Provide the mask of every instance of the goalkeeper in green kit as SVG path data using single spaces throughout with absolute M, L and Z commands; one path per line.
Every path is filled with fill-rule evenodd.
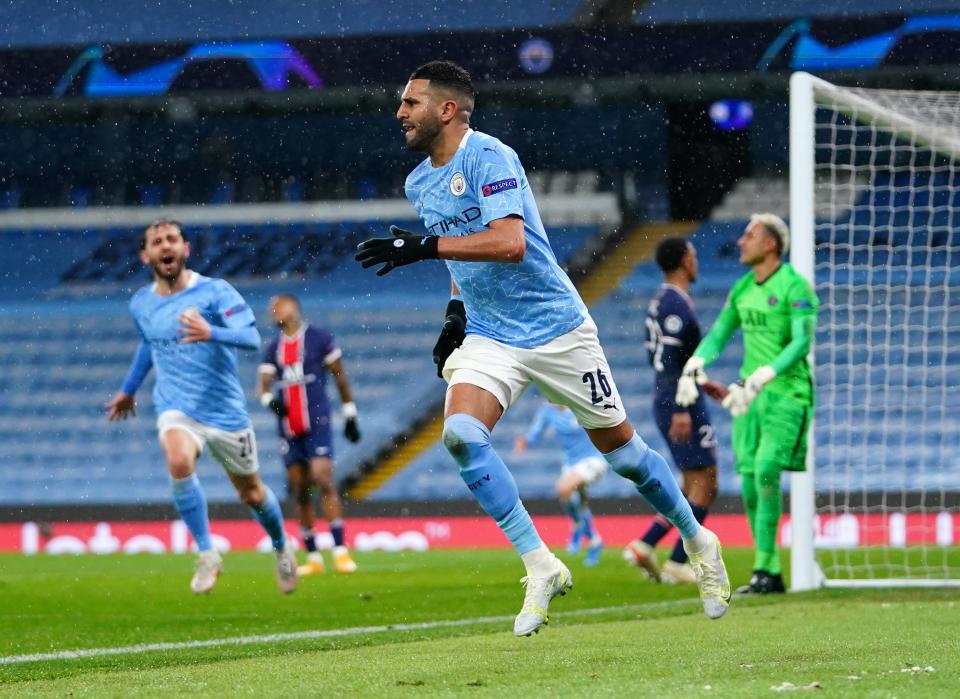
M 678 382 L 676 400 L 679 405 L 693 405 L 698 395 L 698 386 L 708 381 L 703 368 L 716 360 L 738 327 L 743 331 L 744 357 L 740 372 L 742 380 L 730 385 L 722 403 L 734 417 L 732 438 L 737 470 L 742 479 L 742 494 L 755 544 L 754 570 L 750 583 L 736 592 L 762 594 L 785 592 L 777 543 L 778 526 L 782 511 L 781 472 L 787 470 L 804 471 L 807 445 L 807 433 L 813 410 L 814 392 L 812 372 L 807 358 L 815 332 L 818 300 L 809 282 L 789 264 L 781 261 L 789 246 L 789 231 L 783 220 L 772 214 L 754 214 L 738 242 L 740 262 L 752 268 L 733 287 L 718 318 L 686 364 Z

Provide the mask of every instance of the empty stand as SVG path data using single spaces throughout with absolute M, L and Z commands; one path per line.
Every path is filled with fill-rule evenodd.
M 140 228 L 0 232 L 0 245 L 8 264 L 0 280 L 0 393 L 0 475 L 8 485 L 0 495 L 2 504 L 56 504 L 168 502 L 169 480 L 156 439 L 150 377 L 138 394 L 138 417 L 123 423 L 108 424 L 101 407 L 118 388 L 138 340 L 126 307 L 130 294 L 150 278 L 136 260 Z M 343 439 L 335 388 L 331 385 L 336 458 L 341 476 L 373 456 L 386 442 L 444 394 L 429 356 L 450 289 L 445 266 L 439 261 L 403 268 L 383 278 L 361 271 L 351 257 L 356 235 L 366 236 L 377 227 L 370 223 L 254 226 L 248 229 L 214 225 L 192 230 L 197 270 L 220 276 L 225 269 L 257 314 L 265 341 L 277 331 L 267 325 L 266 307 L 270 296 L 282 290 L 300 296 L 306 318 L 331 329 L 344 352 L 344 362 L 359 409 L 363 439 L 355 446 Z M 241 376 L 258 439 L 263 478 L 280 494 L 284 490 L 276 421 L 254 398 L 257 352 L 239 352 Z M 205 456 L 199 468 L 210 501 L 234 501 L 237 497 L 215 463 Z M 554 248 L 564 260 L 597 230 L 596 226 L 551 227 Z

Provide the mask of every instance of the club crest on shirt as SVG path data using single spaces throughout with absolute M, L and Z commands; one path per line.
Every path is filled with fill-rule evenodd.
M 665 319 L 664 324 L 665 330 L 672 334 L 676 334 L 682 329 L 683 325 L 682 319 L 678 315 L 672 314 Z
M 778 300 L 776 296 L 775 295 L 771 295 L 768 299 L 768 305 L 772 307 L 778 305 Z
M 463 195 L 466 189 L 466 182 L 463 173 L 459 172 L 455 172 L 451 178 L 450 183 L 450 190 L 453 195 L 458 197 Z

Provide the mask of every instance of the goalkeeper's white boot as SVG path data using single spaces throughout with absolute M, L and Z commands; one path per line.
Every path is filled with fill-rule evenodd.
M 219 553 L 214 548 L 200 553 L 197 559 L 195 573 L 190 583 L 190 587 L 193 592 L 197 594 L 204 594 L 210 592 L 214 587 L 218 577 L 223 572 L 223 563 L 222 558 Z
M 556 558 L 557 568 L 553 573 L 545 577 L 526 576 L 520 580 L 526 589 L 523 607 L 515 620 L 514 631 L 515 636 L 529 636 L 538 632 L 541 627 L 548 623 L 548 609 L 550 601 L 557 595 L 565 595 L 567 590 L 573 588 L 571 572 L 560 560 Z
M 654 548 L 640 539 L 631 541 L 624 549 L 622 556 L 625 561 L 629 564 L 638 567 L 641 572 L 651 579 L 657 582 L 661 582 L 661 571 L 657 562 L 656 555 Z
M 298 578 L 298 568 L 292 545 L 289 539 L 288 539 L 283 550 L 279 551 L 275 551 L 276 561 L 276 577 L 278 586 L 281 592 L 288 594 L 293 592 L 297 586 Z
M 712 619 L 720 618 L 726 612 L 731 594 L 730 585 L 723 559 L 719 540 L 714 533 L 702 527 L 695 540 L 684 539 L 683 544 L 696 578 L 704 611 L 707 616 Z M 694 550 L 698 544 L 700 550 Z M 704 543 L 703 538 L 708 539 Z

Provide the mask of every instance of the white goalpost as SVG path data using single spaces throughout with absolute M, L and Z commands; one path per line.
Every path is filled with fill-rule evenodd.
M 796 73 L 790 81 L 790 187 L 791 263 L 813 283 L 822 304 L 812 357 L 818 394 L 808 453 L 808 472 L 791 475 L 791 590 L 804 590 L 822 586 L 960 586 L 960 93 L 849 88 L 834 85 L 805 73 Z

